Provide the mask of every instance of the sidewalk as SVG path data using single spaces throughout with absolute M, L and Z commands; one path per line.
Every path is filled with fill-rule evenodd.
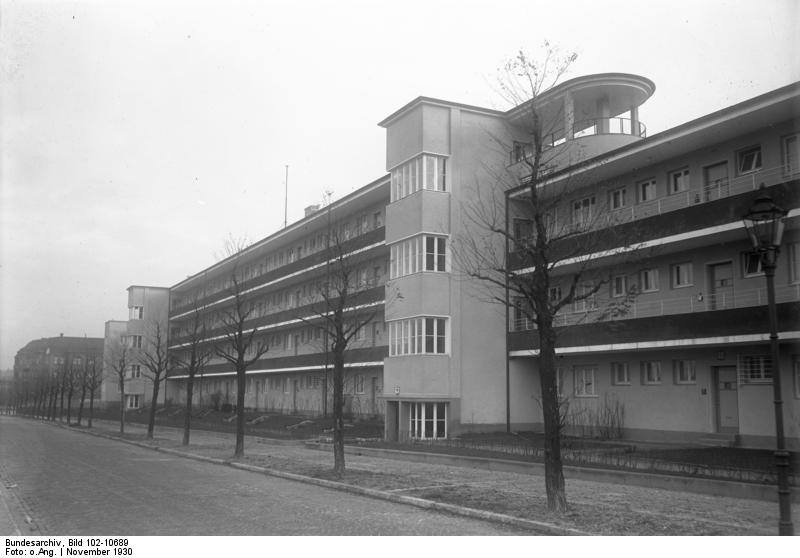
M 386 499 L 497 521 L 505 521 L 550 534 L 657 535 L 772 535 L 777 533 L 778 507 L 776 503 L 572 479 L 567 476 L 566 485 L 570 511 L 561 517 L 546 512 L 544 480 L 542 476 L 447 465 L 419 463 L 348 453 L 346 457 L 347 472 L 343 480 L 335 482 L 331 474 L 333 458 L 330 452 L 305 447 L 302 443 L 249 437 L 245 441 L 245 458 L 232 462 L 234 439 L 232 434 L 193 430 L 191 437 L 192 444 L 186 448 L 180 445 L 182 433 L 178 428 L 156 427 L 156 440 L 144 441 L 146 428 L 136 424 L 126 424 L 126 440 L 141 445 L 156 446 L 159 450 L 191 455 L 192 457 Z M 94 433 L 118 438 L 118 424 L 108 421 L 95 421 Z M 795 504 L 792 509 L 794 518 L 800 517 L 800 505 Z

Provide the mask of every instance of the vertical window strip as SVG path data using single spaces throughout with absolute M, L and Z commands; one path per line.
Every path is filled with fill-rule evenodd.
M 390 348 L 390 356 L 395 356 L 421 354 L 446 354 L 448 349 L 447 342 L 447 318 L 438 318 L 426 317 L 424 318 L 413 318 L 393 321 L 389 322 Z

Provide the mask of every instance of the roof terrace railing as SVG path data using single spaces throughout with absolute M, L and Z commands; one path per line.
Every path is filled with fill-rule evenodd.
M 629 135 L 641 138 L 646 138 L 646 125 L 640 121 L 627 118 L 611 117 L 609 118 L 596 118 L 583 120 L 575 123 L 573 130 L 573 138 L 576 139 L 584 137 L 600 135 Z M 516 164 L 533 156 L 533 147 L 531 143 L 515 142 L 510 155 L 510 164 Z M 567 141 L 563 128 L 542 136 L 542 149 L 547 150 L 563 144 Z

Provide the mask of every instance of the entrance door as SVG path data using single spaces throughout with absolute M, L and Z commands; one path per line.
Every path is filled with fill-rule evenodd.
M 710 310 L 730 308 L 734 308 L 733 299 L 733 266 L 732 262 L 709 265 L 710 289 L 711 293 L 709 299 Z
M 715 395 L 717 422 L 717 432 L 722 433 L 739 433 L 738 410 L 738 395 L 737 370 L 735 366 L 720 366 L 715 368 L 714 372 L 715 384 Z

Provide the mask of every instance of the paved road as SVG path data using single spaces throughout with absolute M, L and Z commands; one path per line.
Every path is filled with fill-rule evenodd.
M 518 531 L 498 525 L 424 510 L 277 478 L 173 456 L 28 420 L 0 416 L 0 486 L 22 534 L 59 535 L 376 535 L 480 535 L 523 534 Z M 24 522 L 26 513 L 32 521 Z

